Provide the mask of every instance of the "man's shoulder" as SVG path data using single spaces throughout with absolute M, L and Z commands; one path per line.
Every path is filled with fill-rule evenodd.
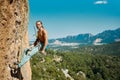
M 43 31 L 42 29 L 43 33 L 47 33 L 47 32 L 44 28 Z
M 44 29 L 41 31 L 45 34 L 47 34 L 47 31 Z

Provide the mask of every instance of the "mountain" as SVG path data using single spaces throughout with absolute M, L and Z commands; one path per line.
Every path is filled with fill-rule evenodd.
M 119 28 L 115 30 L 107 30 L 103 32 L 98 34 L 93 37 L 92 38 L 93 41 L 98 38 L 102 39 L 102 43 L 110 43 L 118 41 L 120 41 L 120 28 Z
M 73 43 L 88 44 L 93 44 L 97 45 L 105 43 L 110 43 L 120 41 L 120 28 L 119 28 L 115 30 L 106 30 L 102 32 L 97 34 L 98 35 L 93 35 L 90 33 L 83 34 L 79 34 L 74 36 L 68 36 L 63 38 L 51 39 L 50 38 L 49 43 L 54 43 L 56 40 L 63 43 Z
M 68 36 L 63 38 L 51 39 L 48 41 L 51 43 L 57 40 L 61 41 L 62 42 L 75 43 L 84 43 L 89 42 L 90 39 L 93 35 L 89 33 L 85 33 L 87 34 L 79 34 L 75 36 Z

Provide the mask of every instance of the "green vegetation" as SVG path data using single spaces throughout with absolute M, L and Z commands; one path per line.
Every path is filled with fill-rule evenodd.
M 87 49 L 84 52 L 84 50 L 86 47 L 77 49 L 70 51 L 61 51 L 63 52 L 50 50 L 47 51 L 48 55 L 46 56 L 44 56 L 39 53 L 38 53 L 31 58 L 32 74 L 32 80 L 70 80 L 70 78 L 65 76 L 62 70 L 68 69 L 68 74 L 75 80 L 120 80 L 120 56 L 118 54 L 120 51 L 117 48 L 120 47 L 119 45 L 115 43 L 116 44 L 110 44 L 111 47 L 113 46 L 116 50 L 113 50 L 115 51 L 111 53 L 116 53 L 116 51 L 119 51 L 119 52 L 117 52 L 117 56 L 115 55 L 107 55 L 113 48 L 107 48 L 106 47 L 105 52 L 98 52 L 100 51 L 98 47 L 97 46 L 93 46 L 94 50 L 92 52 Z M 106 46 L 101 46 L 101 48 L 108 46 L 110 45 L 104 45 Z M 90 45 L 89 47 L 87 46 L 87 48 L 90 48 Z M 107 54 L 103 55 L 101 55 L 105 53 Z M 95 47 L 97 48 L 94 48 Z M 101 54 L 98 54 L 99 53 Z
M 78 47 L 79 46 L 75 46 L 79 48 L 74 48 L 70 46 L 63 46 L 59 47 L 61 46 L 52 48 L 50 49 L 56 49 L 57 51 L 68 52 L 66 51 L 70 52 L 74 52 L 85 53 L 97 54 L 110 55 L 116 55 L 114 56 L 118 55 L 119 57 L 120 53 L 120 42 L 117 42 L 108 44 L 100 45 L 81 45 Z
M 120 53 L 120 42 L 115 42 L 115 43 L 100 45 L 93 46 L 95 45 L 93 45 L 80 47 L 76 49 L 72 50 L 75 51 L 77 51 L 78 53 L 78 51 L 83 53 L 87 53 L 98 54 L 111 55 L 116 55 L 114 56 L 118 55 L 119 57 Z

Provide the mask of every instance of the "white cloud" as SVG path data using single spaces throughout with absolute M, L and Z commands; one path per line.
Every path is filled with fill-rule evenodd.
M 115 42 L 120 42 L 120 41 L 119 37 L 118 39 L 115 39 Z
M 101 38 L 97 38 L 94 42 L 93 44 L 96 45 L 102 45 L 104 43 L 101 43 L 102 39 Z
M 56 40 L 52 43 L 49 43 L 49 45 L 53 45 L 62 46 L 78 46 L 80 44 L 78 43 L 70 43 L 62 42 L 58 40 Z
M 95 2 L 93 3 L 95 4 L 107 4 L 108 3 L 107 0 L 99 0 Z
M 102 41 L 102 39 L 101 38 L 97 38 L 94 42 L 94 43 L 98 43 Z

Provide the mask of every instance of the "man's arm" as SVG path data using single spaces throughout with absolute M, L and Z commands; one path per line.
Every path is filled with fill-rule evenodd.
M 33 45 L 36 46 L 38 42 L 38 38 L 37 38 Z

